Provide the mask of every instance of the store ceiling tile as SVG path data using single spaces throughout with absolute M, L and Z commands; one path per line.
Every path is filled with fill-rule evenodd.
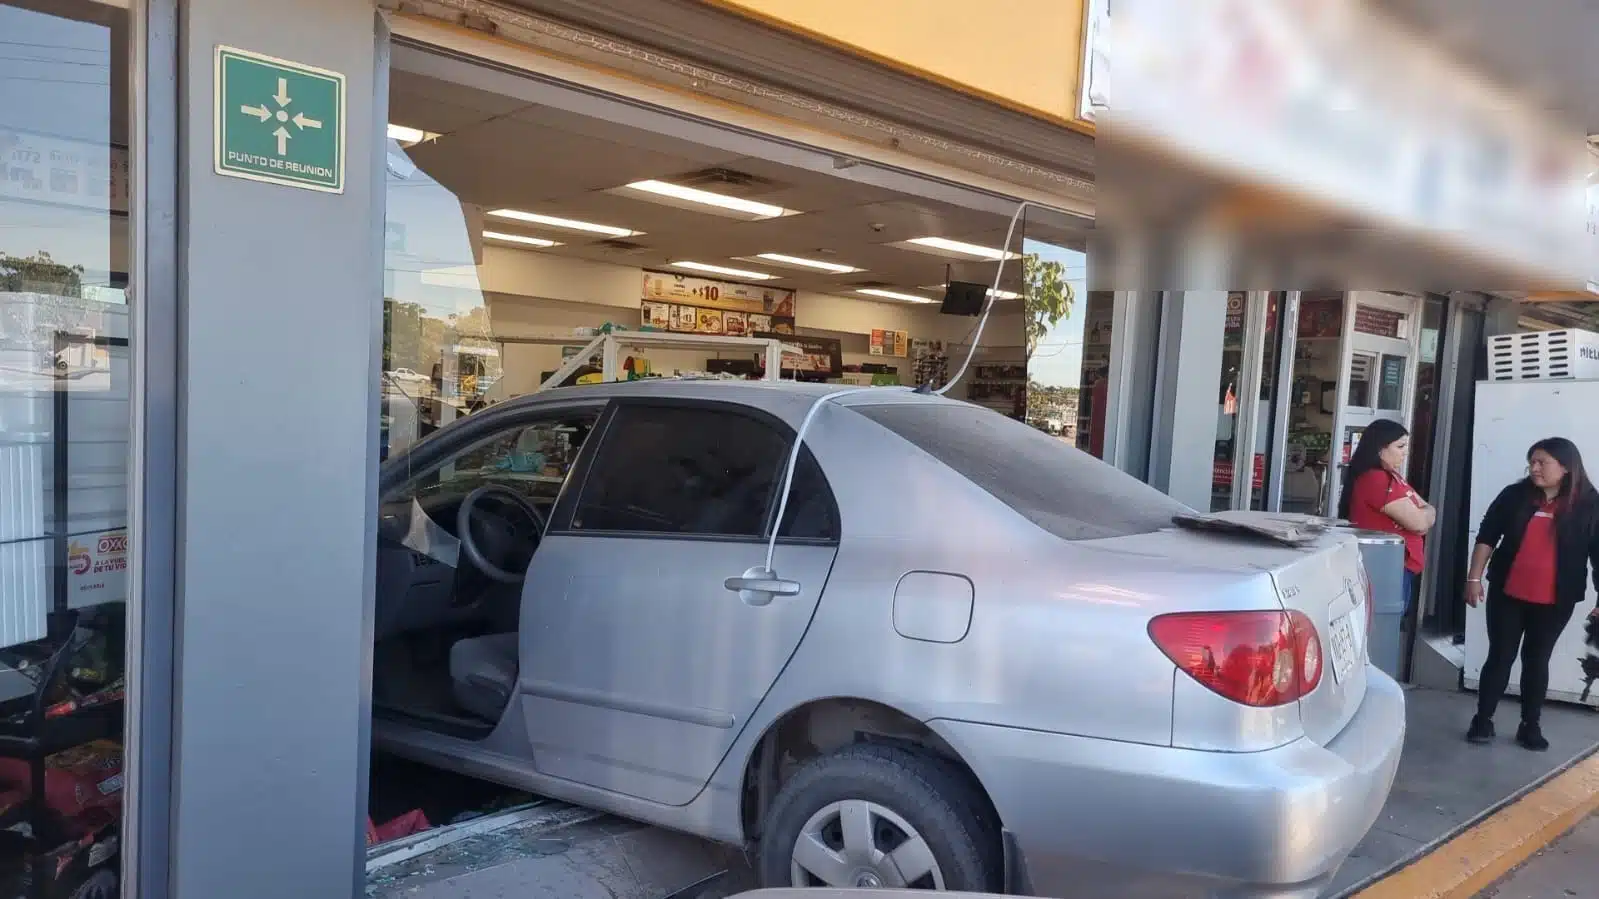
M 586 138 L 594 142 L 597 148 L 613 153 L 631 148 L 693 161 L 696 167 L 725 163 L 736 157 L 726 149 L 676 138 L 547 106 L 538 105 L 524 108 L 513 115 L 517 121 L 573 137 Z
M 1003 228 L 1005 223 L 997 217 L 921 201 L 899 199 L 893 201 L 814 210 L 781 222 L 793 234 L 813 241 L 844 240 L 878 244 L 896 243 L 917 237 L 935 235 L 956 239 L 998 227 Z
M 567 132 L 533 126 L 512 118 L 487 122 L 418 147 L 412 158 L 443 184 L 475 202 L 528 209 L 544 200 L 604 189 L 669 172 L 689 171 L 718 161 L 712 157 L 687 158 L 637 147 L 616 145 Z
M 390 110 L 390 122 L 443 136 L 468 131 L 475 126 L 495 118 L 493 113 L 424 98 L 415 98 L 401 106 Z
M 539 206 L 537 211 L 594 221 L 604 221 L 644 232 L 647 238 L 663 238 L 668 235 L 682 235 L 701 240 L 709 240 L 737 233 L 734 229 L 743 223 L 738 220 L 714 215 L 692 209 L 651 202 L 645 198 L 606 191 L 595 191 L 555 198 Z
M 640 209 L 629 199 L 608 194 L 590 195 L 567 199 L 546 208 L 558 214 L 623 222 L 647 233 L 627 241 L 646 249 L 643 253 L 617 253 L 600 240 L 569 240 L 562 252 L 620 264 L 650 266 L 681 257 L 723 262 L 763 252 L 780 252 L 841 261 L 866 271 L 843 276 L 780 270 L 786 282 L 804 282 L 808 289 L 821 290 L 857 281 L 885 283 L 911 287 L 945 283 L 946 274 L 958 280 L 990 281 L 995 274 L 992 263 L 950 259 L 887 245 L 897 238 L 942 232 L 964 240 L 987 239 L 996 225 L 992 217 L 908 208 L 917 204 L 897 203 L 847 207 L 757 222 L 733 222 L 670 207 Z M 1009 284 L 1020 277 L 1020 266 L 1011 265 L 1006 280 Z
M 1007 223 L 1006 217 L 906 195 L 827 172 L 732 155 L 728 151 L 657 135 L 548 108 L 521 106 L 498 118 L 485 113 L 493 96 L 409 78 L 400 85 L 411 92 L 393 100 L 394 121 L 447 134 L 411 150 L 414 162 L 461 201 L 488 209 L 510 208 L 627 228 L 645 233 L 614 242 L 601 235 L 547 229 L 532 224 L 496 221 L 495 229 L 562 241 L 563 246 L 534 252 L 640 268 L 663 269 L 673 260 L 689 259 L 779 274 L 774 286 L 845 295 L 863 286 L 915 291 L 952 279 L 988 283 L 995 277 L 993 263 L 945 258 L 890 245 L 930 234 L 974 243 L 1001 242 Z M 795 215 L 760 221 L 745 221 L 652 201 L 647 196 L 614 189 L 644 178 L 683 183 L 801 211 Z M 737 260 L 768 252 L 833 260 L 865 270 L 841 275 L 754 264 Z M 1008 265 L 1002 288 L 1019 290 L 1021 265 Z
M 743 157 L 725 164 L 733 170 L 780 186 L 776 189 L 763 195 L 760 200 L 787 208 L 810 211 L 848 205 L 861 205 L 901 199 L 901 195 L 894 191 L 854 181 L 835 175 L 802 170 L 765 159 Z
M 478 120 L 511 114 L 529 105 L 524 101 L 463 86 L 394 68 L 390 72 L 390 118 L 411 113 L 416 105 L 425 103 L 432 107 L 442 106 L 455 107 L 464 115 L 477 114 Z

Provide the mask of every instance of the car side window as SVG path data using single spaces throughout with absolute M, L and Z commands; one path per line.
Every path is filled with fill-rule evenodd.
M 477 487 L 491 483 L 507 487 L 541 503 L 553 502 L 573 467 L 584 441 L 599 416 L 597 409 L 527 425 L 509 427 L 447 456 L 416 476 L 390 500 L 416 498 L 421 500 L 463 497 Z
M 755 417 L 723 409 L 698 406 L 622 405 L 607 429 L 573 516 L 573 530 L 759 538 L 765 535 L 789 451 L 791 436 Z M 805 453 L 784 530 L 785 535 L 827 537 L 832 530 L 832 505 L 813 460 Z M 801 488 L 814 495 L 819 485 L 826 502 L 799 502 Z
M 796 470 L 788 506 L 779 536 L 787 539 L 828 542 L 838 540 L 839 534 L 836 503 L 818 463 L 806 447 L 801 451 Z M 774 494 L 774 504 L 779 498 Z

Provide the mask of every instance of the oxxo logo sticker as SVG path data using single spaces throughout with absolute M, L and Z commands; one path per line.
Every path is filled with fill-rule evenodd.
M 102 536 L 98 544 L 98 552 L 102 554 L 123 553 L 127 552 L 127 536 L 122 534 Z
M 87 547 L 74 540 L 69 546 L 68 557 L 68 567 L 74 575 L 82 575 L 88 573 L 93 564 L 92 557 Z

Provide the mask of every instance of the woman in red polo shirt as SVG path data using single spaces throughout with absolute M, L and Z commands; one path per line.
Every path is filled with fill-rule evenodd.
M 1473 607 L 1483 601 L 1486 571 L 1488 654 L 1480 677 L 1478 709 L 1466 736 L 1473 743 L 1487 743 L 1494 737 L 1493 714 L 1505 691 L 1519 649 L 1521 661 L 1521 722 L 1516 741 L 1526 748 L 1541 752 L 1549 746 L 1540 729 L 1540 713 L 1547 692 L 1550 660 L 1557 641 L 1586 592 L 1590 569 L 1599 588 L 1599 497 L 1584 468 L 1579 450 L 1569 439 L 1555 437 L 1537 442 L 1528 452 L 1528 477 L 1507 487 L 1489 506 L 1478 534 L 1467 580 L 1466 602 Z
M 1405 540 L 1405 570 L 1403 584 L 1405 599 L 1405 620 L 1409 617 L 1416 579 L 1423 569 L 1426 533 L 1436 524 L 1436 510 L 1416 494 L 1400 473 L 1405 465 L 1410 442 L 1408 431 L 1398 422 L 1381 418 L 1371 423 L 1363 433 L 1345 474 L 1339 505 L 1339 517 L 1356 527 L 1399 535 Z

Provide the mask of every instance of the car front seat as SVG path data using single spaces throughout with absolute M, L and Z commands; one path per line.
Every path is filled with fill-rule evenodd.
M 459 640 L 451 647 L 449 663 L 454 700 L 464 709 L 490 722 L 498 722 L 514 692 L 518 671 L 518 634 L 513 632 Z

